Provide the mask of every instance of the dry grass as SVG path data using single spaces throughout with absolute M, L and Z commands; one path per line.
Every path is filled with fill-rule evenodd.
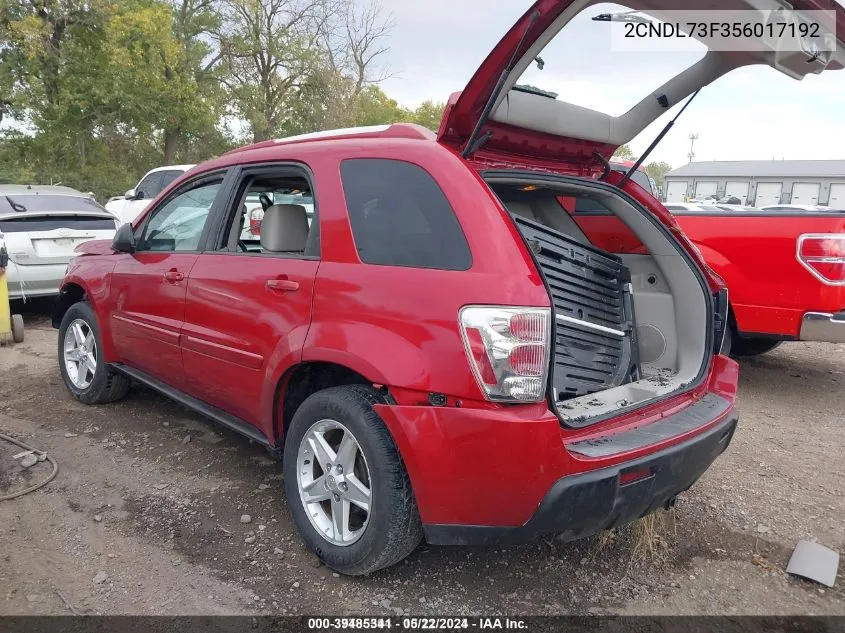
M 605 551 L 614 547 L 619 542 L 630 543 L 630 563 L 653 561 L 662 559 L 668 547 L 668 535 L 676 533 L 675 510 L 659 511 L 648 515 L 630 525 L 605 531 L 598 535 L 595 545 L 591 554 L 594 557 Z
M 648 515 L 635 522 L 632 527 L 633 535 L 633 542 L 631 554 L 631 562 L 651 561 L 661 559 L 668 545 L 667 534 L 671 529 L 673 535 L 676 530 L 674 509 L 667 511 L 659 511 Z

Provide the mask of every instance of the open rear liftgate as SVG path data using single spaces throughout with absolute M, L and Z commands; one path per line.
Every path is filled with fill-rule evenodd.
M 551 293 L 555 316 L 555 341 L 553 375 L 554 400 L 559 405 L 570 399 L 639 380 L 641 376 L 635 324 L 630 272 L 619 257 L 573 240 L 543 225 L 519 216 L 512 217 L 531 248 Z

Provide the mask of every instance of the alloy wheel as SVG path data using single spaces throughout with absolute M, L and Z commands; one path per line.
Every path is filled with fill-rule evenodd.
M 335 420 L 324 419 L 313 424 L 305 434 L 300 444 L 297 456 L 297 483 L 301 501 L 312 525 L 325 540 L 336 546 L 349 546 L 361 538 L 367 526 L 372 510 L 372 485 L 369 469 L 359 443 L 349 429 Z
M 78 389 L 83 390 L 90 386 L 94 378 L 97 367 L 97 348 L 94 334 L 89 324 L 81 319 L 76 319 L 70 324 L 65 333 L 63 348 L 63 359 L 68 377 L 73 385 Z

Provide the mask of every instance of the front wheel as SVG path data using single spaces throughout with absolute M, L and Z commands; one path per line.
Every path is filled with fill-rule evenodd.
M 362 575 L 393 565 L 406 557 L 422 540 L 422 527 L 407 472 L 392 437 L 373 407 L 381 398 L 371 386 L 349 385 L 324 390 L 310 396 L 296 411 L 286 436 L 283 463 L 286 494 L 295 523 L 308 548 L 330 567 L 345 574 Z
M 124 375 L 113 371 L 102 359 L 102 342 L 95 313 L 87 302 L 80 302 L 71 306 L 65 314 L 60 324 L 58 341 L 58 360 L 62 377 L 69 391 L 83 404 L 98 404 L 116 401 L 125 396 L 130 387 L 130 380 Z

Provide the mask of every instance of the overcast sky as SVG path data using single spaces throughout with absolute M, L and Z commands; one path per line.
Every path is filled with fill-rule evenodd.
M 845 159 L 845 70 L 833 71 L 796 81 L 768 67 L 751 67 L 732 72 L 704 89 L 649 159 L 663 160 L 675 167 L 686 163 L 690 146 L 689 135 L 696 132 L 695 160 L 792 159 Z M 445 101 L 450 93 L 461 90 L 494 45 L 530 5 L 530 0 L 429 0 L 417 3 L 406 0 L 382 0 L 385 8 L 392 12 L 395 20 L 388 63 L 395 76 L 384 82 L 382 88 L 403 105 L 414 107 L 426 99 Z M 563 31 L 542 54 L 546 68 L 541 72 L 534 67 L 522 81 L 559 93 L 560 99 L 618 116 L 683 68 L 695 62 L 704 51 L 692 45 L 687 52 L 658 53 L 650 52 L 635 53 L 612 51 L 606 24 L 586 20 Z M 642 152 L 672 115 L 665 115 L 630 144 L 636 153 Z

